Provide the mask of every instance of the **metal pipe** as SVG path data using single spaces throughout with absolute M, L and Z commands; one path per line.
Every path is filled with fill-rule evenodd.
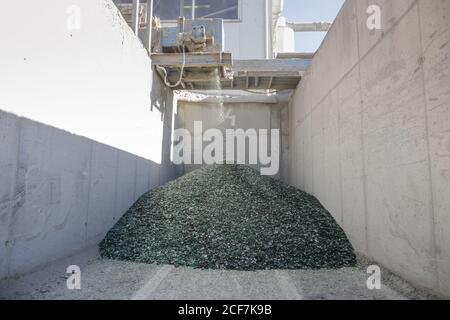
M 294 30 L 294 32 L 328 32 L 332 25 L 332 23 L 327 22 L 323 22 L 303 23 L 298 23 L 288 22 L 287 21 L 286 26 Z
M 270 16 L 271 18 L 271 14 L 269 15 L 269 10 L 270 10 L 270 14 L 273 10 L 269 8 L 269 4 L 271 4 L 271 0 L 265 0 L 265 26 L 266 24 L 265 33 L 265 58 L 267 59 L 271 59 L 270 55 L 269 42 L 269 37 L 272 33 L 272 18 L 269 22 L 269 16 Z
M 133 0 L 132 15 L 132 28 L 135 34 L 138 36 L 139 31 L 140 17 L 140 0 Z
M 277 45 L 277 29 L 279 22 L 279 20 L 282 14 L 284 6 L 284 0 L 272 0 L 270 4 L 271 16 L 271 33 L 270 31 L 271 39 L 271 47 L 272 55 L 276 55 Z
M 180 0 L 180 15 L 178 16 L 182 17 L 186 15 L 184 13 L 185 7 L 185 2 L 184 0 Z
M 147 0 L 147 33 L 146 35 L 147 47 L 149 54 L 151 54 L 152 48 L 152 39 L 153 11 L 153 0 Z

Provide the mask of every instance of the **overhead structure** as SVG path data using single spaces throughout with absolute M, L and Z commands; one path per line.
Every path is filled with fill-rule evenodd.
M 216 90 L 221 89 L 244 90 L 278 90 L 276 91 L 295 89 L 309 65 L 311 60 L 305 59 L 283 59 L 261 60 L 236 60 L 232 61 L 230 53 L 187 53 L 185 56 L 185 65 L 183 69 L 183 57 L 179 54 L 153 54 L 152 57 L 154 64 L 167 70 L 167 81 L 174 84 L 178 79 L 182 79 L 180 84 L 173 88 L 180 90 L 184 89 L 197 90 Z M 159 71 L 161 76 L 165 78 L 165 75 Z M 157 67 L 157 71 L 162 69 Z M 182 77 L 180 72 L 183 72 Z
M 219 19 L 198 19 L 194 20 L 179 18 L 177 26 L 164 28 L 158 25 L 154 27 L 153 36 L 152 53 L 151 57 L 158 73 L 166 85 L 177 90 L 215 90 L 222 89 L 245 90 L 284 90 L 295 89 L 311 61 L 307 59 L 237 60 L 233 61 L 231 53 L 224 52 L 224 42 L 223 21 Z
M 178 18 L 176 25 L 162 25 L 157 17 L 153 17 L 153 13 L 148 11 L 153 7 L 144 1 L 132 0 L 133 3 L 123 4 L 119 7 L 136 32 L 140 29 L 146 28 L 145 42 L 157 73 L 168 87 L 178 90 L 210 90 L 279 91 L 295 89 L 312 60 L 307 57 L 260 60 L 233 60 L 231 53 L 225 51 L 225 37 L 223 23 L 223 19 L 197 18 L 192 14 L 189 19 L 182 17 Z M 273 19 L 278 20 L 283 3 L 282 1 L 274 1 L 279 6 Z

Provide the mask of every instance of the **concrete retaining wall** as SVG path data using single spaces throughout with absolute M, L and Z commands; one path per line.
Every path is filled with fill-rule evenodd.
M 54 260 L 67 256 L 101 241 L 107 232 L 139 197 L 149 190 L 165 182 L 164 174 L 160 164 L 85 138 L 74 135 L 64 131 L 4 112 L 0 111 L 0 264 L 0 277 L 11 276 L 29 271 L 38 266 L 47 264 Z
M 100 241 L 109 229 L 143 193 L 175 177 L 175 169 L 170 160 L 170 149 L 173 124 L 173 93 L 162 86 L 158 79 L 153 77 L 151 61 L 147 53 L 110 0 L 82 0 L 36 1 L 11 1 L 0 10 L 0 71 L 0 128 L 0 278 L 23 273 L 74 253 Z M 72 27 L 79 14 L 79 28 Z
M 312 65 L 293 97 L 290 109 L 291 123 L 291 146 L 290 183 L 316 196 L 331 212 L 347 233 L 356 249 L 372 258 L 413 283 L 443 295 L 450 296 L 450 51 L 450 1 L 430 0 L 347 0 L 313 61 Z M 369 30 L 365 24 L 369 16 L 365 11 L 373 3 L 381 8 L 382 30 Z

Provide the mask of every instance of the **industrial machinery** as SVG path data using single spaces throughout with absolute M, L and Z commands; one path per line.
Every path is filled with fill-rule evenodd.
M 153 31 L 153 45 L 152 52 L 156 53 L 197 52 L 223 52 L 225 48 L 224 42 L 223 19 L 197 19 L 193 20 L 180 17 L 176 27 L 163 27 L 158 23 Z
M 223 80 L 230 80 L 232 77 L 231 69 L 232 63 L 231 54 L 224 52 L 224 42 L 223 19 L 186 19 L 180 16 L 177 21 L 177 26 L 162 26 L 158 19 L 154 20 L 153 26 L 151 54 L 157 70 L 163 79 L 166 85 L 173 88 L 193 88 L 193 82 L 203 81 L 210 82 L 214 79 L 220 84 Z
M 180 17 L 175 18 L 177 9 L 171 1 L 159 1 L 157 6 L 148 5 L 152 0 L 117 0 L 119 9 L 136 34 L 147 48 L 156 70 L 167 87 L 175 89 L 202 90 L 246 90 L 277 91 L 295 89 L 308 66 L 311 60 L 302 58 L 249 60 L 233 60 L 231 53 L 225 51 L 224 19 L 218 18 L 203 18 L 185 11 L 186 7 L 180 2 Z M 153 8 L 158 8 L 157 12 L 165 19 L 161 21 L 157 14 L 153 13 Z M 214 7 L 215 0 L 210 0 L 210 6 Z M 237 7 L 232 6 L 226 10 Z

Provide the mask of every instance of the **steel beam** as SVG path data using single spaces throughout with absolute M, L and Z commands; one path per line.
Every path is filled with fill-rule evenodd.
M 185 62 L 185 68 L 190 68 L 215 67 L 226 66 L 231 67 L 232 61 L 231 53 L 186 53 Z M 154 64 L 164 67 L 175 67 L 180 68 L 183 64 L 183 54 L 175 53 L 158 53 L 156 54 L 152 54 L 151 57 Z

